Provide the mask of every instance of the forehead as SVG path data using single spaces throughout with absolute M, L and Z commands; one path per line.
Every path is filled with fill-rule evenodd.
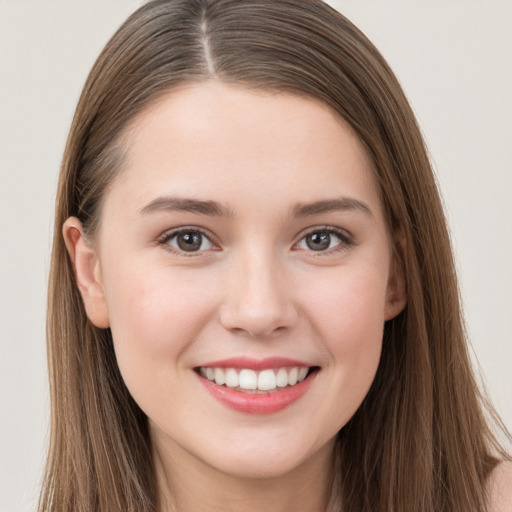
M 257 192 L 278 204 L 314 201 L 335 195 L 364 196 L 359 198 L 371 202 L 380 209 L 380 201 L 371 163 L 360 141 L 348 124 L 330 108 L 317 100 L 289 93 L 252 90 L 213 82 L 186 86 L 171 91 L 149 107 L 132 121 L 124 137 L 126 159 L 116 187 L 132 188 L 138 199 L 147 201 L 157 193 L 179 194 L 217 200 L 228 205 L 242 202 Z

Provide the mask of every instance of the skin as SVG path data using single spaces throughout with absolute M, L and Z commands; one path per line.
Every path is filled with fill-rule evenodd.
M 229 86 L 213 81 L 172 91 L 133 120 L 125 135 L 126 159 L 121 173 L 105 194 L 99 231 L 91 242 L 85 237 L 79 221 L 71 217 L 64 225 L 64 236 L 77 273 L 77 278 L 89 319 L 98 327 L 111 327 L 119 367 L 129 390 L 149 419 L 163 509 L 174 499 L 182 511 L 237 510 L 306 511 L 325 510 L 328 501 L 335 435 L 357 410 L 373 381 L 380 356 L 384 322 L 400 313 L 406 302 L 404 287 L 370 163 L 362 146 L 347 124 L 326 106 L 314 100 L 285 93 L 272 94 Z M 304 396 L 281 411 L 263 416 L 231 410 L 207 394 L 194 369 L 208 362 L 242 355 L 256 359 L 276 356 L 291 357 L 321 368 Z M 168 197 L 217 202 L 222 211 L 215 215 L 158 206 Z M 182 227 L 206 233 L 199 251 L 184 253 L 170 231 Z M 297 213 L 301 205 L 344 198 L 343 208 Z M 305 236 L 313 231 L 331 238 L 327 250 L 311 250 Z
M 500 464 L 492 473 L 489 479 L 488 491 L 489 501 L 489 512 L 510 512 L 512 509 L 512 462 L 508 461 Z

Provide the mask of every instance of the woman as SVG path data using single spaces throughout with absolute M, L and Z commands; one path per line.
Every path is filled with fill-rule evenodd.
M 449 240 L 436 186 L 416 122 L 396 79 L 378 52 L 352 24 L 319 1 L 158 1 L 148 3 L 128 19 L 102 52 L 84 87 L 67 144 L 59 186 L 50 292 L 48 330 L 53 401 L 51 446 L 41 510 L 364 510 L 505 510 L 510 503 L 508 457 L 487 426 L 467 355 Z

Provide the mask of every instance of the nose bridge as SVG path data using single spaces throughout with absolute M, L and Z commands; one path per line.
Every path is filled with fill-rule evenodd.
M 243 331 L 255 337 L 263 337 L 268 336 L 276 331 L 291 327 L 297 317 L 292 298 L 292 290 L 288 282 L 286 269 L 272 247 L 259 247 L 252 245 L 238 252 L 230 265 L 226 296 L 222 313 L 221 321 L 227 329 L 235 331 Z

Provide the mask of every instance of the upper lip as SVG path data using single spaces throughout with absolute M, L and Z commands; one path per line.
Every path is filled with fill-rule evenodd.
M 226 359 L 208 362 L 200 365 L 200 367 L 207 368 L 207 367 L 230 368 L 240 368 L 256 370 L 261 370 L 273 368 L 290 367 L 311 367 L 313 365 L 294 359 L 279 357 L 270 357 L 262 359 L 256 359 L 245 357 L 235 357 Z

